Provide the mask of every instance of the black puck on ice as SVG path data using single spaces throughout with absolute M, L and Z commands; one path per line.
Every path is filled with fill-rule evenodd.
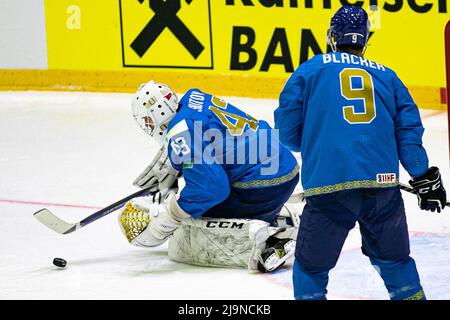
M 62 268 L 66 267 L 67 263 L 67 261 L 61 258 L 54 258 L 53 263 L 54 265 Z

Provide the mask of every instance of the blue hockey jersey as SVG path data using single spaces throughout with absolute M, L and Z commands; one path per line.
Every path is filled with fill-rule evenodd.
M 272 129 L 267 122 L 256 119 L 230 104 L 212 95 L 203 92 L 197 89 L 190 89 L 179 102 L 179 110 L 168 126 L 166 138 L 168 149 L 169 158 L 174 168 L 183 173 L 186 184 L 180 194 L 178 201 L 180 207 L 195 218 L 214 206 L 224 201 L 230 193 L 230 188 L 250 189 L 276 186 L 293 179 L 297 174 L 299 170 L 296 159 L 289 150 L 279 143 L 278 132 Z
M 378 63 L 347 53 L 336 52 L 318 55 L 301 65 L 288 80 L 279 97 L 279 106 L 275 113 L 275 128 L 280 129 L 280 141 L 290 149 L 302 154 L 302 165 L 301 180 L 306 196 L 355 188 L 390 187 L 398 184 L 399 160 L 411 176 L 416 177 L 425 173 L 428 168 L 428 159 L 422 144 L 423 129 L 418 109 L 404 84 L 392 70 Z

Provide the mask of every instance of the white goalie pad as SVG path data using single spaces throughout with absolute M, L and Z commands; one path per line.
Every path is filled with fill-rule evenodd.
M 257 270 L 259 258 L 266 245 L 266 240 L 272 235 L 280 231 L 282 229 L 272 227 L 266 222 L 259 220 L 235 219 L 198 218 L 184 221 L 169 240 L 169 248 L 168 255 L 171 260 L 189 264 L 212 267 L 245 268 L 252 270 Z
M 276 234 L 276 238 L 283 239 L 290 239 L 297 240 L 298 229 L 300 224 L 300 219 L 302 206 L 295 202 L 291 203 L 287 202 L 289 203 L 285 203 L 279 215 L 277 222 L 278 222 L 278 227 L 285 229 Z

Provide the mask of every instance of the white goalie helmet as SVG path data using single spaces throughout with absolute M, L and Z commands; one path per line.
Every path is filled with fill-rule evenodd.
M 169 123 L 176 114 L 178 107 L 178 98 L 174 92 L 166 84 L 155 83 L 153 80 L 141 85 L 133 97 L 132 106 L 133 115 L 141 128 L 158 142 L 161 147 L 164 143 L 164 138 L 166 134 Z

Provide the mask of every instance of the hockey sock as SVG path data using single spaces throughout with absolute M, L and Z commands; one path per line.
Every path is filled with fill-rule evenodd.
M 294 295 L 296 300 L 326 300 L 326 295 L 327 291 L 326 289 L 328 282 L 328 271 L 322 272 L 315 272 L 307 271 L 300 266 L 299 262 L 295 259 L 293 270 Z
M 372 258 L 370 258 L 370 261 L 382 278 L 392 300 L 426 300 L 425 294 L 421 285 L 419 277 L 414 260 L 410 257 L 400 260 L 389 261 Z

